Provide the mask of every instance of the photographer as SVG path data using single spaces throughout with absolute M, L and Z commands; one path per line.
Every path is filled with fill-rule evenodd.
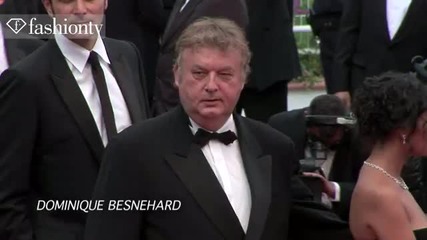
M 309 178 L 316 178 L 320 183 L 321 188 L 319 191 L 323 192 L 322 202 L 328 205 L 330 204 L 334 211 L 342 218 L 346 220 L 348 219 L 350 200 L 354 186 L 358 178 L 359 172 L 363 162 L 369 154 L 368 146 L 363 146 L 361 139 L 357 136 L 357 131 L 354 127 L 355 120 L 348 116 L 348 112 L 339 98 L 334 95 L 328 95 L 326 94 L 315 97 L 308 108 L 294 110 L 277 114 L 270 118 L 269 123 L 274 128 L 287 135 L 294 141 L 297 158 L 301 160 L 301 169 L 304 175 Z M 408 184 L 415 198 L 422 204 L 421 198 L 417 197 L 421 188 L 420 183 L 420 166 L 419 161 L 410 161 L 410 166 L 406 166 L 405 173 L 405 180 Z

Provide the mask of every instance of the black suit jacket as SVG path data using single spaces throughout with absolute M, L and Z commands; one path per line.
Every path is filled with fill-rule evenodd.
M 32 0 L 5 0 L 0 7 L 0 14 L 38 14 L 36 10 L 41 2 L 42 1 Z
M 4 43 L 6 52 L 6 56 L 8 61 L 9 67 L 10 67 L 17 63 L 31 53 L 44 44 L 44 41 L 36 39 L 14 39 L 6 38 L 5 40 L 4 38 Z
M 182 12 L 179 12 L 185 0 L 177 0 L 172 11 L 161 41 L 160 53 L 157 66 L 156 76 L 157 76 L 154 93 L 154 109 L 155 115 L 165 112 L 178 105 L 179 99 L 177 90 L 174 86 L 173 68 L 175 49 L 175 44 L 180 35 L 185 28 L 197 19 L 205 16 L 210 17 L 223 17 L 234 21 L 243 28 L 247 27 L 248 19 L 246 5 L 244 0 L 190 0 Z
M 313 14 L 323 15 L 326 14 L 334 14 L 332 13 L 340 14 L 342 13 L 343 5 L 343 0 L 314 0 L 313 3 L 311 10 L 313 11 Z
M 163 5 L 165 13 L 166 18 L 167 20 L 171 12 L 176 1 L 177 0 L 162 0 Z
M 360 142 L 354 134 L 349 134 L 337 148 L 329 176 L 329 180 L 337 182 L 340 186 L 341 190 L 341 199 L 339 203 L 334 204 L 334 210 L 344 219 L 348 219 L 349 207 L 352 193 L 358 178 L 359 172 L 364 160 L 368 157 L 368 151 L 364 151 Z M 307 134 L 305 114 L 306 109 L 298 109 L 287 112 L 283 112 L 275 115 L 270 118 L 269 123 L 272 127 L 278 130 L 291 138 L 294 142 L 297 159 L 305 159 L 305 149 L 307 145 Z
M 167 19 L 162 0 L 123 0 L 119 1 L 109 1 L 109 5 L 106 11 L 105 22 L 106 20 L 106 27 L 105 29 L 107 37 L 130 41 L 136 45 L 142 56 L 147 84 L 147 92 L 149 101 L 151 102 L 153 93 L 155 78 L 155 72 L 159 50 L 159 39 L 165 27 Z
M 411 60 L 416 54 L 427 58 L 427 46 L 425 38 L 427 35 L 427 17 L 424 10 L 427 9 L 427 0 L 413 0 L 411 3 L 404 19 L 394 38 L 390 40 L 387 23 L 386 12 L 386 0 L 348 0 L 344 2 L 344 10 L 341 22 L 341 30 L 339 40 L 336 51 L 336 60 L 331 87 L 332 92 L 345 91 L 353 92 L 363 81 L 365 77 L 370 76 L 377 75 L 390 70 L 405 72 L 411 71 L 412 67 Z
M 293 0 L 246 0 L 248 8 L 249 18 L 249 24 L 247 30 L 247 35 L 250 47 L 253 54 L 251 62 L 251 72 L 248 83 L 246 87 L 263 90 L 280 81 L 289 81 L 302 74 L 295 40 L 293 32 Z
M 90 199 L 100 165 L 104 147 L 93 117 L 76 81 L 55 41 L 51 40 L 13 67 L 3 73 L 0 79 L 0 165 L 0 239 L 29 240 L 34 237 L 38 240 L 52 240 L 81 239 L 86 218 L 86 214 L 80 211 L 36 211 L 37 200 L 77 200 Z M 124 42 L 105 38 L 104 41 L 114 75 L 121 89 L 133 123 L 146 119 L 148 115 L 148 108 L 143 89 L 140 84 L 142 78 L 139 58 L 134 47 Z
M 242 158 L 251 191 L 252 207 L 246 236 L 222 188 L 199 146 L 192 142 L 193 135 L 190 130 L 188 118 L 181 107 L 128 129 L 109 146 L 101 170 L 94 195 L 95 199 L 102 199 L 106 201 L 111 199 L 180 200 L 182 205 L 179 210 L 171 212 L 130 211 L 126 212 L 108 211 L 90 213 L 86 229 L 86 240 L 111 239 L 141 240 L 162 239 L 186 240 L 191 239 L 227 239 L 231 240 L 242 239 L 288 239 L 291 203 L 291 181 L 294 153 L 291 141 L 285 136 L 262 123 L 234 115 Z M 307 225 L 317 227 L 326 226 L 323 230 L 333 228 L 342 230 L 345 225 L 327 212 L 321 214 L 317 212 L 307 219 L 319 218 Z M 307 212 L 293 207 L 299 216 L 307 216 Z M 305 239 L 304 233 L 300 233 L 296 239 Z
M 44 41 L 36 38 L 34 38 L 28 35 L 21 34 L 15 35 L 7 26 L 3 25 L 2 28 L 4 40 L 4 46 L 6 51 L 6 55 L 9 66 L 10 67 L 17 63 L 28 55 L 30 54 L 45 43 Z M 15 38 L 11 38 L 12 35 Z

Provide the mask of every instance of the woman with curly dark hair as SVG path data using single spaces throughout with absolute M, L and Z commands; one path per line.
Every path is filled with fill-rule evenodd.
M 427 89 L 417 78 L 410 74 L 388 72 L 377 77 L 367 78 L 360 89 L 355 94 L 353 106 L 353 111 L 357 118 L 361 136 L 367 138 L 372 145 L 372 151 L 361 170 L 352 198 L 350 213 L 350 227 L 355 240 L 400 240 L 427 239 L 427 218 L 408 190 L 407 186 L 401 177 L 401 170 L 407 160 L 412 156 L 427 156 Z

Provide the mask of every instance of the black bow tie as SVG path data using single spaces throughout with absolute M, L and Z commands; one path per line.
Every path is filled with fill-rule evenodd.
M 234 142 L 237 138 L 236 134 L 230 130 L 227 131 L 222 133 L 213 132 L 213 133 L 203 130 L 200 127 L 194 136 L 194 142 L 201 146 L 202 147 L 206 145 L 210 140 L 217 140 L 221 142 L 226 145 L 228 145 Z

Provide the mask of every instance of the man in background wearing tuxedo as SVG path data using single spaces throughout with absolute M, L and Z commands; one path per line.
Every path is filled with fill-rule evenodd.
M 253 0 L 246 0 L 248 8 L 249 22 L 247 33 L 250 48 L 253 54 L 251 65 L 251 73 L 248 79 L 248 83 L 242 93 L 237 108 L 239 112 L 243 109 L 247 117 L 266 122 L 274 114 L 287 110 L 288 82 L 301 75 L 301 70 L 296 43 L 293 32 L 293 0 L 271 0 L 267 1 Z
M 412 71 L 412 59 L 416 56 L 427 57 L 426 37 L 427 35 L 427 15 L 424 13 L 427 8 L 427 0 L 347 0 L 343 2 L 344 11 L 341 20 L 340 32 L 336 50 L 331 88 L 331 92 L 339 96 L 349 107 L 351 100 L 351 94 L 359 87 L 366 77 L 374 76 L 389 71 L 407 72 Z
M 155 81 L 155 76 L 158 54 L 159 56 L 159 39 L 164 30 L 167 20 L 166 10 L 164 8 L 162 0 L 117 0 L 109 2 L 109 7 L 106 12 L 106 36 L 117 39 L 129 41 L 136 45 L 142 57 L 148 98 L 151 106 Z

